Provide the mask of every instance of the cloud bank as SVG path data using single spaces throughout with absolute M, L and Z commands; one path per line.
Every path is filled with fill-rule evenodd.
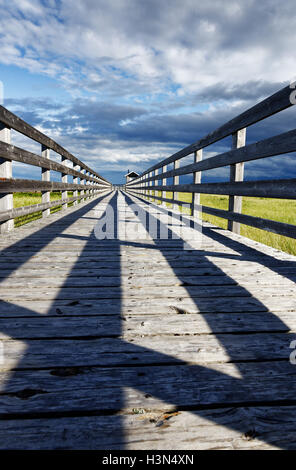
M 13 0 L 9 3 L 0 0 L 1 67 L 18 67 L 20 87 L 24 72 L 35 76 L 45 76 L 54 81 L 63 92 L 64 99 L 55 100 L 53 96 L 32 97 L 24 88 L 22 97 L 5 96 L 5 106 L 48 134 L 104 175 L 119 178 L 129 167 L 139 171 L 201 137 L 253 104 L 286 85 L 293 77 L 291 46 L 294 42 L 295 28 L 294 2 L 289 0 L 284 3 L 272 0 L 238 2 L 233 0 L 204 2 L 171 0 L 114 0 L 107 2 L 99 0 L 65 1 Z M 291 113 L 281 119 L 271 119 L 270 123 L 258 126 L 249 134 L 252 141 L 292 127 Z M 270 167 L 273 173 L 276 166 L 282 177 L 290 165 L 282 159 Z M 258 177 L 266 173 L 265 164 L 256 162 L 251 177 Z M 224 151 L 226 143 L 221 143 L 215 150 Z

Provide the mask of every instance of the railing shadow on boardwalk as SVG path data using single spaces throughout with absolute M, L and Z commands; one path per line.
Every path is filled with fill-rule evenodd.
M 133 388 L 149 396 L 153 396 L 164 402 L 170 403 L 178 410 L 188 410 L 197 415 L 203 410 L 218 410 L 211 413 L 211 420 L 220 422 L 219 408 L 227 408 L 246 407 L 244 421 L 233 420 L 229 426 L 233 429 L 242 433 L 252 432 L 252 420 L 248 415 L 247 406 L 279 405 L 283 404 L 296 405 L 296 400 L 292 399 L 296 386 L 289 391 L 290 400 L 281 403 L 278 389 L 274 397 L 273 375 L 268 382 L 265 377 L 264 396 L 256 395 L 257 389 L 250 390 L 247 376 L 244 380 L 246 362 L 257 359 L 250 350 L 247 361 L 233 359 L 243 378 L 233 377 L 200 365 L 190 365 L 179 359 L 132 343 L 120 338 L 122 331 L 122 290 L 120 285 L 115 291 L 115 296 L 109 304 L 112 313 L 112 335 L 100 339 L 100 354 L 96 353 L 95 343 L 91 353 L 83 363 L 72 364 L 70 360 L 74 351 L 72 338 L 64 339 L 64 344 L 69 341 L 69 349 L 57 350 L 56 361 L 59 365 L 44 367 L 43 362 L 31 364 L 34 369 L 43 370 L 47 380 L 50 374 L 57 380 L 64 380 L 63 374 L 69 365 L 78 370 L 69 373 L 69 379 L 77 391 L 87 381 L 88 388 L 93 385 L 95 393 L 87 399 L 81 400 L 75 391 L 71 397 L 71 392 L 60 393 L 60 403 L 52 403 L 52 410 L 46 410 L 47 390 L 42 391 L 42 374 L 37 377 L 35 383 L 29 383 L 34 375 L 29 371 L 23 374 L 22 384 L 27 383 L 25 390 L 37 391 L 34 397 L 34 405 L 28 413 L 27 417 L 64 417 L 87 416 L 116 413 L 125 407 L 125 387 Z M 182 282 L 182 277 L 172 265 L 171 260 L 161 243 L 156 240 L 154 245 L 137 242 L 119 240 L 115 238 L 112 242 L 113 267 L 120 273 L 122 266 L 120 262 L 120 250 L 122 246 L 133 246 L 158 250 L 166 260 L 168 265 Z M 131 363 L 131 357 L 135 366 L 156 365 L 176 365 L 183 368 L 173 387 L 154 371 L 154 380 L 139 371 L 138 367 L 127 367 L 123 374 L 122 367 Z M 61 300 L 67 310 L 71 309 L 71 283 L 71 272 L 51 305 L 48 315 L 56 315 L 56 309 L 62 309 Z M 109 318 L 107 309 L 108 302 L 96 300 L 95 296 L 84 302 L 80 301 L 83 311 L 82 315 L 88 315 L 88 307 L 96 307 L 102 321 Z M 116 432 L 107 437 L 110 449 L 115 441 L 117 446 L 124 448 L 126 443 L 122 418 L 117 415 L 118 427 Z M 206 235 L 240 252 L 240 243 L 229 239 L 206 227 Z M 103 197 L 84 206 L 75 212 L 65 216 L 64 223 L 68 219 L 71 226 L 74 217 L 78 220 L 98 204 Z M 40 230 L 40 242 L 45 235 L 44 243 L 35 248 L 36 254 L 60 233 L 52 234 L 55 223 L 51 223 L 49 232 L 48 226 Z M 88 251 L 97 243 L 93 234 L 87 242 L 72 270 L 85 260 L 89 263 Z M 17 366 L 18 370 L 28 368 L 26 357 L 34 357 L 34 341 L 29 341 L 24 358 Z M 230 357 L 233 349 L 233 336 L 216 336 Z M 122 388 L 122 393 L 115 397 L 104 393 L 104 387 L 106 383 Z M 5 418 L 26 418 L 26 411 L 14 414 L 2 409 L 2 426 L 5 425 Z M 289 343 L 296 335 L 290 335 L 287 339 L 287 360 L 283 362 L 283 368 L 294 374 L 294 366 L 289 364 Z M 287 331 L 290 329 L 275 315 L 271 313 L 276 331 Z M 1 392 L 2 398 L 12 393 L 10 384 L 14 384 L 14 372 L 10 372 L 10 380 Z M 206 317 L 211 329 L 215 330 L 217 322 L 214 313 Z M 263 312 L 268 310 L 259 300 L 255 299 L 255 311 Z M 77 331 L 76 352 L 83 352 L 84 343 L 80 348 L 82 338 Z M 211 312 L 211 299 L 202 298 L 203 309 Z M 254 363 L 254 372 L 259 378 L 262 368 L 259 357 L 258 365 Z M 116 211 L 118 192 L 111 198 L 110 203 Z M 205 257 L 214 253 L 204 252 L 204 260 L 209 269 L 214 265 Z M 135 200 L 125 195 L 126 203 L 134 209 Z M 260 440 L 273 444 L 272 432 Z M 24 316 L 33 317 L 39 313 L 24 309 Z M 255 298 L 242 287 L 238 287 L 246 297 Z M 8 251 L 23 245 L 23 240 L 7 249 Z M 291 443 L 282 441 L 281 448 L 289 448 Z M 13 332 L 7 327 L 3 333 L 11 337 Z M 97 432 L 105 435 L 105 443 L 108 432 L 105 428 Z M 69 291 L 69 302 L 65 302 L 65 290 Z M 198 308 L 200 301 L 198 297 L 192 297 Z M 226 391 L 221 390 L 221 383 L 227 383 Z M 262 257 L 262 264 L 267 263 L 269 256 Z M 268 267 L 277 273 L 277 266 Z M 96 341 L 96 334 L 87 340 Z M 29 243 L 32 237 L 28 236 L 25 241 Z M 231 258 L 231 254 L 222 254 L 227 258 Z M 172 238 L 172 232 L 169 228 L 169 238 Z M 156 220 L 159 228 L 162 222 Z M 180 239 L 180 249 L 184 245 Z M 4 311 L 4 301 L 0 311 Z M 185 384 L 190 375 L 190 383 Z M 210 304 L 205 308 L 206 300 Z M 183 400 L 186 393 L 188 400 Z M 291 266 L 295 266 L 295 262 L 291 262 Z M 93 262 L 94 268 L 96 263 L 95 258 Z M 18 268 L 12 267 L 11 272 Z M 245 259 L 243 253 L 240 259 Z M 230 284 L 234 279 L 229 278 Z M 26 410 L 26 403 L 22 408 Z M 25 402 L 29 404 L 30 398 Z

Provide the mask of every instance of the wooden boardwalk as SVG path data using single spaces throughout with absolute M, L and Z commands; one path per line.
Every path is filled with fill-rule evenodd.
M 133 233 L 137 220 L 133 204 L 137 201 L 142 211 L 150 211 L 151 218 L 160 219 L 155 206 L 122 192 L 106 192 L 105 196 L 90 200 L 2 236 L 0 267 L 0 332 L 1 344 L 0 449 L 235 449 L 296 448 L 296 365 L 290 364 L 291 342 L 296 339 L 296 258 L 205 223 L 200 249 L 184 250 L 183 240 L 147 238 L 144 226 L 135 238 L 122 236 L 121 229 L 125 224 Z M 115 240 L 97 240 L 93 229 L 109 205 L 119 214 Z M 176 215 L 172 214 L 169 237 L 177 225 Z

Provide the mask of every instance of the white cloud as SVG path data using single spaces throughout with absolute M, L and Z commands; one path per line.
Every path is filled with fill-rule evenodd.
M 286 1 L 284 7 L 273 0 L 258 2 L 247 0 L 243 3 L 231 0 L 226 3 L 221 0 L 203 4 L 188 0 L 181 3 L 177 0 L 166 2 L 128 0 L 119 2 L 105 2 L 96 0 L 74 1 L 62 1 L 59 7 L 50 1 L 47 6 L 38 1 L 16 0 L 7 5 L 1 15 L 0 24 L 3 32 L 1 62 L 15 64 L 60 77 L 66 85 L 74 85 L 81 75 L 74 62 L 79 60 L 85 84 L 92 84 L 92 89 L 100 92 L 105 80 L 121 78 L 124 82 L 129 77 L 132 84 L 140 80 L 143 90 L 149 89 L 149 80 L 154 80 L 163 89 L 168 79 L 180 85 L 185 93 L 199 90 L 216 82 L 242 83 L 251 78 L 259 80 L 280 81 L 288 80 L 291 73 L 291 46 L 296 36 L 295 27 L 294 2 Z
M 41 73 L 57 79 L 72 95 L 72 103 L 65 109 L 65 103 L 59 103 L 60 108 L 52 111 L 39 110 L 38 103 L 32 104 L 36 122 L 32 123 L 90 164 L 104 163 L 115 168 L 124 167 L 128 161 L 139 167 L 146 162 L 165 157 L 182 146 L 202 136 L 258 99 L 278 88 L 280 83 L 288 82 L 293 75 L 291 46 L 296 38 L 296 20 L 293 0 L 288 0 L 283 4 L 275 0 L 247 0 L 240 2 L 236 0 L 203 2 L 192 0 L 119 0 L 107 2 L 102 0 L 66 1 L 12 0 L 8 3 L 0 0 L 1 55 L 0 63 L 25 68 L 34 73 Z M 77 99 L 83 96 L 85 107 Z

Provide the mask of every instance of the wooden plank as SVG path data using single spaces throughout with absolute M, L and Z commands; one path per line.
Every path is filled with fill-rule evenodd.
M 276 272 L 271 271 L 271 268 L 254 268 L 252 265 L 244 267 L 244 269 L 229 267 L 231 270 L 231 276 L 226 272 L 222 271 L 218 266 L 209 267 L 185 268 L 177 268 L 172 271 L 169 267 L 157 270 L 152 278 L 150 269 L 135 272 L 123 267 L 119 275 L 118 268 L 103 268 L 91 266 L 87 263 L 76 266 L 62 262 L 50 264 L 46 267 L 43 262 L 37 263 L 24 264 L 20 269 L 16 262 L 12 267 L 10 263 L 0 264 L 0 273 L 1 283 L 5 283 L 4 279 L 10 280 L 12 284 L 22 278 L 26 281 L 28 279 L 50 279 L 57 273 L 59 278 L 55 277 L 55 281 L 59 283 L 58 279 L 67 279 L 70 284 L 73 278 L 81 279 L 81 282 L 89 282 L 92 277 L 96 277 L 96 282 L 102 285 L 113 285 L 124 284 L 129 281 L 131 285 L 139 285 L 143 284 L 148 285 L 181 285 L 187 283 L 194 285 L 233 284 L 242 283 L 246 278 L 250 284 L 260 282 L 260 284 L 270 283 L 272 277 L 277 283 L 286 282 L 287 278 L 295 282 L 296 276 L 296 267 L 277 267 Z M 50 277 L 48 271 L 48 267 L 50 268 Z M 250 278 L 250 274 L 254 275 Z
M 7 383 L 5 392 L 1 394 L 0 413 L 4 418 L 6 414 L 23 413 L 41 413 L 48 408 L 51 412 L 87 411 L 95 410 L 100 411 L 112 410 L 131 411 L 135 408 L 172 410 L 177 407 L 183 408 L 194 407 L 198 408 L 219 405 L 242 405 L 247 402 L 255 404 L 288 400 L 294 401 L 295 387 L 295 367 L 287 362 L 276 361 L 272 363 L 265 362 L 261 363 L 213 364 L 211 368 L 203 365 L 170 364 L 138 367 L 103 368 L 78 366 L 68 370 L 61 365 L 47 370 L 15 370 L 15 383 L 7 381 L 10 372 L 0 371 L 1 384 Z M 21 392 L 32 388 L 33 383 L 36 393 L 22 399 Z M 120 398 L 120 387 L 124 387 L 127 395 L 123 404 Z M 287 381 L 287 387 L 282 387 L 283 381 Z M 82 395 L 77 394 L 78 389 Z M 259 375 L 263 380 L 258 380 Z M 281 388 L 283 393 L 281 398 Z
M 295 187 L 296 179 L 279 179 L 277 180 L 260 180 L 256 181 L 234 182 L 211 183 L 191 184 L 170 185 L 162 186 L 158 186 L 158 189 L 163 191 L 180 192 L 186 192 L 191 193 L 199 192 L 205 194 L 214 194 L 231 195 L 255 197 L 277 198 L 288 199 L 296 199 L 296 192 Z M 139 189 L 137 186 L 135 189 Z
M 82 187 L 87 188 L 89 187 L 89 185 L 85 185 L 56 182 L 50 181 L 50 182 L 34 180 L 19 179 L 5 178 L 1 178 L 0 183 L 0 189 L 2 193 L 17 192 L 40 191 L 50 190 L 51 191 L 75 190 L 76 189 L 81 190 Z M 100 184 L 96 184 L 96 189 L 102 189 L 106 187 Z
M 127 341 L 117 338 L 69 339 L 26 339 L 25 346 L 22 340 L 7 340 L 2 342 L 3 346 L 5 361 L 1 366 L 2 370 L 17 369 L 35 369 L 55 367 L 90 366 L 113 366 L 155 364 L 177 364 L 181 361 L 186 363 L 207 364 L 224 362 L 253 361 L 267 361 L 282 360 L 288 363 L 291 352 L 290 345 L 295 338 L 295 333 L 269 333 L 243 334 L 227 334 L 184 336 L 133 337 Z
M 195 211 L 195 206 L 200 204 L 200 195 L 199 193 L 196 193 L 192 194 L 191 214 L 194 218 L 196 216 Z M 202 173 L 199 171 L 193 173 L 193 183 L 196 184 L 200 184 L 201 182 Z M 194 163 L 198 163 L 202 161 L 202 148 L 198 151 L 194 152 Z
M 83 286 L 78 290 L 74 290 L 65 286 L 58 286 L 63 288 L 61 292 L 59 288 L 47 286 L 46 288 L 39 287 L 38 291 L 31 292 L 30 290 L 25 292 L 21 291 L 17 288 L 7 286 L 3 287 L 0 285 L 0 296 L 2 300 L 14 300 L 20 298 L 29 300 L 34 299 L 38 300 L 45 299 L 55 299 L 59 293 L 59 298 L 68 299 L 90 299 L 97 299 L 136 298 L 149 299 L 153 298 L 176 299 L 180 297 L 185 298 L 207 298 L 211 299 L 217 297 L 219 298 L 236 297 L 250 298 L 251 294 L 245 289 L 236 285 L 214 286 L 185 286 L 187 287 L 177 286 L 169 287 L 165 288 L 156 286 L 140 287 L 136 288 L 132 286 L 128 289 L 127 285 L 123 290 L 119 288 L 112 288 Z M 296 286 L 294 287 L 282 287 L 282 294 L 288 296 L 292 296 L 296 294 Z M 274 293 L 274 287 L 269 288 L 265 286 L 265 295 L 270 295 Z M 254 288 L 252 290 L 254 296 L 258 289 Z
M 83 261 L 77 253 L 77 256 L 65 256 L 65 261 L 58 261 L 61 256 L 56 256 L 54 260 L 52 254 L 47 256 L 39 256 L 35 255 L 34 260 L 28 261 L 25 269 L 35 270 L 43 266 L 50 268 L 56 268 L 80 269 L 99 270 L 98 275 L 104 276 L 125 275 L 151 275 L 151 269 L 153 268 L 155 276 L 158 277 L 165 273 L 170 276 L 173 273 L 178 276 L 186 275 L 204 275 L 211 275 L 209 274 L 217 275 L 217 272 L 223 274 L 223 270 L 229 269 L 228 276 L 235 278 L 238 271 L 242 269 L 249 273 L 254 271 L 261 264 L 245 260 L 245 262 L 235 262 L 231 259 L 226 263 L 222 262 L 216 263 L 205 261 L 198 263 L 196 262 L 172 261 L 169 268 L 167 262 L 159 262 L 155 261 L 154 265 L 145 266 L 144 262 L 138 265 L 134 262 L 125 262 L 123 268 L 119 269 L 119 260 L 104 260 L 96 262 L 92 257 L 83 256 Z M 14 256 L 13 258 L 6 257 L 0 264 L 1 269 L 8 270 L 15 270 L 19 268 L 21 262 L 26 262 L 28 257 L 22 256 L 17 263 Z M 279 268 L 289 267 L 292 262 L 275 261 L 265 265 L 269 268 L 277 272 Z M 237 267 L 236 272 L 232 271 Z M 199 271 L 199 267 L 203 270 Z
M 73 184 L 78 184 L 78 176 L 74 176 L 76 177 L 73 177 Z M 80 167 L 79 165 L 75 165 L 73 166 L 74 170 L 79 172 L 80 171 Z M 73 192 L 73 196 L 76 197 L 78 196 L 78 191 L 77 189 Z M 76 206 L 78 204 L 78 200 L 75 200 L 73 205 Z
M 159 286 L 216 285 L 240 285 L 246 288 L 256 286 L 263 286 L 273 283 L 280 285 L 287 285 L 296 281 L 296 270 L 285 272 L 283 267 L 281 273 L 273 273 L 266 269 L 256 272 L 250 268 L 242 273 L 238 271 L 234 273 L 230 276 L 218 269 L 214 270 L 200 269 L 197 273 L 192 270 L 183 270 L 179 275 L 168 271 L 158 272 L 153 279 L 148 272 L 141 274 L 133 274 L 129 271 L 125 270 L 123 274 L 119 273 L 115 270 L 109 270 L 106 275 L 99 269 L 92 269 L 88 270 L 76 268 L 67 270 L 62 267 L 50 266 L 50 275 L 48 275 L 48 268 L 39 268 L 25 268 L 11 272 L 11 270 L 2 270 L 0 275 L 2 287 L 9 284 L 12 287 L 21 286 L 22 281 L 24 286 L 50 285 L 55 286 L 63 284 L 74 287 L 80 283 L 81 286 L 123 286 L 127 285 L 132 286 L 148 286 L 155 285 Z M 288 274 L 288 279 L 284 276 Z M 254 275 L 250 278 L 251 273 Z
M 63 210 L 67 209 L 68 205 L 65 201 L 68 197 L 68 192 L 67 190 L 63 190 L 61 194 L 62 200 L 62 210 Z M 63 184 L 67 184 L 68 182 L 68 178 L 67 173 L 63 172 L 61 174 L 61 179 Z M 63 156 L 62 157 L 62 162 L 63 166 L 68 166 L 64 164 L 67 162 L 67 158 Z
M 15 448 L 16 444 L 25 448 L 123 448 L 152 448 L 154 443 L 161 448 L 184 447 L 202 448 L 223 447 L 251 448 L 286 447 L 286 435 L 295 443 L 295 411 L 287 410 L 294 402 L 296 369 L 289 361 L 291 341 L 295 339 L 296 317 L 295 287 L 292 280 L 296 277 L 296 258 L 226 232 L 206 228 L 203 249 L 186 252 L 176 240 L 104 241 L 89 240 L 98 213 L 85 209 L 80 220 L 72 207 L 66 211 L 67 219 L 57 215 L 57 222 L 42 221 L 42 229 L 24 227 L 13 240 L 4 237 L 0 268 L 0 340 L 4 346 L 5 362 L 0 373 L 1 392 L 0 409 L 0 448 Z M 112 192 L 100 201 L 100 216 L 112 196 Z M 118 210 L 123 210 L 126 203 L 120 193 Z
M 186 335 L 234 333 L 296 332 L 296 323 L 295 312 L 280 312 L 275 315 L 269 312 L 250 312 L 246 314 L 228 313 L 205 314 L 198 316 L 193 314 L 183 315 L 173 313 L 160 316 L 151 314 L 137 314 L 121 316 L 115 321 L 114 316 L 98 315 L 90 316 L 84 315 L 68 317 L 60 316 L 50 316 L 46 315 L 37 317 L 32 312 L 31 316 L 12 318 L 0 318 L 0 339 L 7 339 L 7 332 L 15 339 L 27 339 L 89 337 L 112 337 L 135 338 L 139 336 L 154 336 L 159 337 L 165 335 Z
M 264 406 L 231 407 L 227 408 L 173 412 L 170 416 L 160 409 L 154 412 L 142 409 L 140 414 L 132 413 L 117 415 L 109 415 L 50 418 L 50 422 L 46 418 L 19 420 L 3 420 L 0 426 L 0 449 L 43 450 L 79 449 L 84 450 L 195 450 L 261 450 L 284 449 L 294 450 L 296 446 L 295 431 L 295 420 L 296 408 L 292 406 L 275 406 L 270 407 Z
M 12 178 L 12 162 L 6 159 L 0 150 L 0 180 L 3 178 Z M 4 193 L 0 191 L 0 211 L 10 211 L 13 207 L 13 196 L 12 192 Z M 10 128 L 8 127 L 0 121 L 0 140 L 6 143 L 10 144 L 11 135 Z M 0 224 L 0 234 L 12 231 L 14 227 L 14 220 L 6 220 Z M 0 189 L 1 191 L 1 184 Z
M 157 200 L 161 201 L 165 203 L 169 203 L 179 207 L 184 202 L 174 198 L 168 198 L 160 196 L 155 196 L 154 199 Z M 136 190 L 133 190 L 133 188 L 128 188 L 127 193 L 137 197 L 141 198 L 141 194 Z M 166 210 L 170 211 L 171 209 L 165 206 Z M 162 193 L 166 193 L 164 190 Z M 193 196 L 194 198 L 194 193 Z
M 42 181 L 50 181 L 50 172 L 51 171 L 46 168 L 42 167 L 41 169 L 41 173 Z M 50 160 L 50 149 L 42 145 L 41 150 L 42 154 L 42 158 L 45 159 Z M 42 194 L 42 203 L 45 204 L 50 203 L 50 191 L 43 191 Z M 50 214 L 50 208 L 46 208 L 42 210 L 42 216 L 47 218 Z M 0 216 L 1 218 L 1 213 Z M 3 213 L 2 216 L 3 218 Z
M 39 315 L 44 314 L 54 316 L 78 316 L 82 314 L 89 315 L 103 315 L 164 314 L 176 313 L 182 315 L 195 314 L 238 313 L 261 312 L 270 311 L 274 313 L 286 311 L 287 312 L 296 312 L 296 305 L 293 296 L 286 298 L 280 295 L 274 297 L 266 296 L 258 299 L 253 297 L 217 298 L 202 298 L 197 301 L 191 298 L 165 299 L 132 299 L 124 298 L 120 300 L 100 299 L 93 299 L 88 300 L 76 298 L 63 299 L 59 298 L 53 299 L 45 298 L 42 300 L 27 300 L 20 298 L 16 298 L 11 301 L 0 301 L 0 317 L 20 317 L 31 316 L 35 313 Z
M 239 163 L 233 164 L 230 165 L 230 182 L 239 182 L 243 181 L 244 177 L 244 161 Z M 245 146 L 246 140 L 246 128 L 240 130 L 233 134 L 232 139 L 232 148 L 235 149 L 240 148 Z M 228 203 L 228 211 L 236 213 L 242 213 L 242 196 L 236 196 L 230 195 Z M 240 224 L 232 220 L 228 220 L 228 230 L 229 230 L 235 233 L 240 234 Z
M 173 179 L 173 185 L 178 185 L 179 183 L 179 176 L 174 176 Z M 180 160 L 176 160 L 175 162 L 174 160 L 174 170 L 178 169 L 180 166 Z M 178 194 L 177 192 L 173 192 L 173 198 L 174 200 L 178 199 Z M 173 204 L 173 208 L 174 210 L 178 210 L 180 206 Z
M 1 274 L 3 279 L 1 283 L 2 287 L 7 286 L 12 288 L 19 287 L 29 288 L 30 287 L 58 287 L 65 284 L 69 287 L 81 286 L 82 287 L 98 287 L 127 286 L 131 287 L 162 286 L 168 286 L 172 287 L 186 285 L 194 285 L 198 286 L 205 285 L 235 285 L 238 283 L 227 276 L 220 275 L 216 276 L 183 276 L 181 280 L 177 276 L 159 277 L 152 278 L 148 276 L 137 277 L 129 276 L 121 277 L 117 272 L 117 276 L 105 276 L 97 271 L 93 273 L 89 273 L 80 270 L 76 273 L 71 272 L 69 277 L 66 270 L 52 269 L 49 276 L 47 270 L 42 270 L 36 269 L 35 271 L 31 270 L 23 271 L 17 275 L 13 274 L 6 277 L 5 274 Z M 270 282 L 270 277 L 266 279 L 262 273 L 262 284 Z M 255 278 L 254 284 L 258 281 L 258 277 Z M 283 283 L 286 281 L 283 278 Z

